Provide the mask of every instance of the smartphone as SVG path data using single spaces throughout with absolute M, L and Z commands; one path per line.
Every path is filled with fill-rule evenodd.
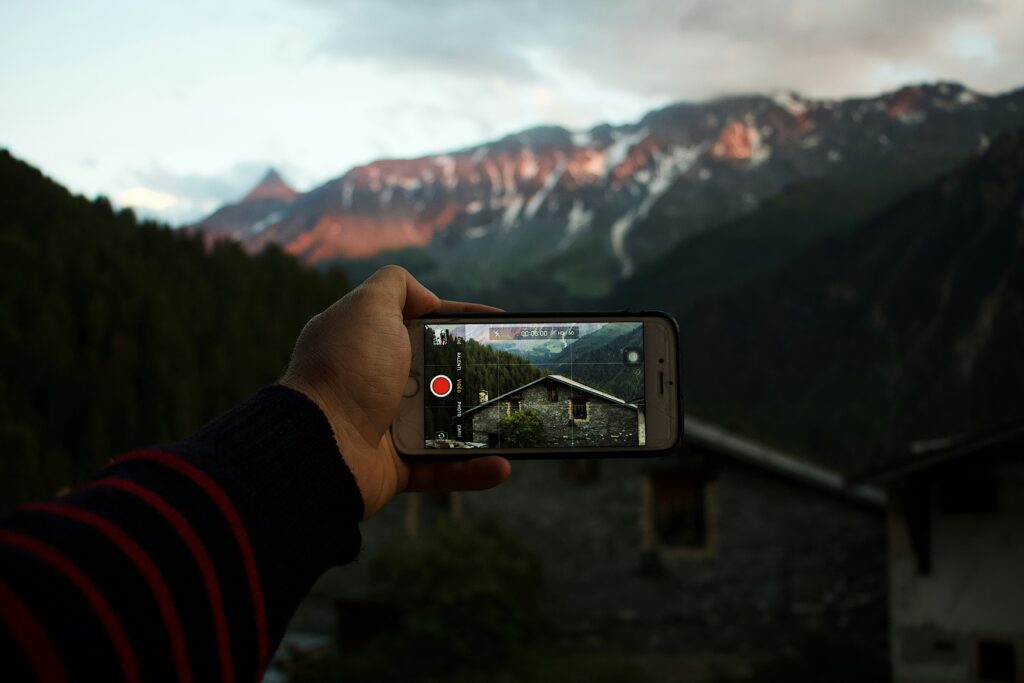
M 677 443 L 683 428 L 679 377 L 678 327 L 673 317 L 661 312 L 601 314 L 533 314 L 489 313 L 434 316 L 406 321 L 412 349 L 411 371 L 391 433 L 398 451 L 404 455 L 450 459 L 469 458 L 495 453 L 511 458 L 565 458 L 652 455 L 666 452 Z

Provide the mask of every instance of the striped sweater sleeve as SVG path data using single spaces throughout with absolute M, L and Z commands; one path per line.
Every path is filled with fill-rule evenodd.
M 362 502 L 355 480 L 340 455 L 327 420 L 311 400 L 283 386 L 267 387 L 181 442 L 122 455 L 90 481 L 61 498 L 21 506 L 0 523 L 0 654 L 4 680 L 259 681 L 299 601 L 328 567 L 352 561 L 359 551 Z

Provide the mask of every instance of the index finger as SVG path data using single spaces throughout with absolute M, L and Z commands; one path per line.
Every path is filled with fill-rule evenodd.
M 502 484 L 511 474 L 511 464 L 505 458 L 498 456 L 484 456 L 461 462 L 409 462 L 409 479 L 405 490 L 427 492 L 464 491 L 484 490 Z
M 435 310 L 441 301 L 438 296 L 428 289 L 405 269 L 395 265 L 387 265 L 379 269 L 363 283 L 385 298 L 389 304 L 402 313 L 403 318 L 407 319 L 414 318 Z
M 432 312 L 443 313 L 480 312 L 504 312 L 504 309 L 484 304 L 446 300 L 440 300 L 438 307 Z

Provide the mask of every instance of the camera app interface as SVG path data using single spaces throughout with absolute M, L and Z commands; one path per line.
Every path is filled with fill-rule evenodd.
M 425 378 L 424 396 L 425 448 L 558 448 L 635 447 L 645 445 L 645 415 L 643 322 L 547 322 L 543 323 L 488 323 L 457 325 L 426 325 L 424 342 Z

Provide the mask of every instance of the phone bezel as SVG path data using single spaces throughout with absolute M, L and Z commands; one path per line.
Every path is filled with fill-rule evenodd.
M 684 428 L 680 375 L 680 356 L 678 326 L 672 315 L 658 311 L 622 312 L 552 313 L 502 313 L 494 312 L 433 314 L 407 322 L 412 350 L 410 376 L 416 379 L 419 387 L 415 395 L 401 398 L 398 415 L 390 430 L 396 448 L 403 456 L 433 460 L 463 460 L 497 453 L 511 459 L 561 459 L 658 456 L 671 451 L 678 443 Z M 444 322 L 457 325 L 462 322 L 484 323 L 541 322 L 546 321 L 641 322 L 644 326 L 644 345 L 646 402 L 645 422 L 648 445 L 641 447 L 623 447 L 534 449 L 498 448 L 463 449 L 428 449 L 423 446 L 423 405 L 426 379 L 422 375 L 423 364 L 424 324 Z M 664 392 L 658 395 L 658 374 L 662 374 Z

